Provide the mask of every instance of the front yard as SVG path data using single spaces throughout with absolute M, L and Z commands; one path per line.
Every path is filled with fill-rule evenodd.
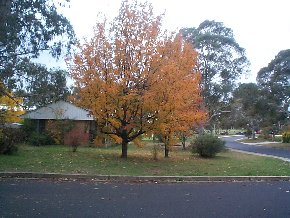
M 84 147 L 78 148 L 77 152 L 72 152 L 71 148 L 63 146 L 53 146 L 35 147 L 24 145 L 19 146 L 19 150 L 17 154 L 13 155 L 0 155 L 0 172 L 29 172 L 79 174 L 102 175 L 129 175 L 142 176 L 146 175 L 151 176 L 225 176 L 290 176 L 290 163 L 275 159 L 266 157 L 261 157 L 229 151 L 222 152 L 212 159 L 203 159 L 196 155 L 192 155 L 189 150 L 184 151 L 179 147 L 174 147 L 170 153 L 170 158 L 163 158 L 163 150 L 159 150 L 159 158 L 157 161 L 153 159 L 153 145 L 147 144 L 142 148 L 138 148 L 130 143 L 128 153 L 128 160 L 120 159 L 121 147 L 101 148 L 94 148 Z

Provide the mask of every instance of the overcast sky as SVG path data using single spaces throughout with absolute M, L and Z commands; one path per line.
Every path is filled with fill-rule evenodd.
M 251 63 L 251 75 L 243 78 L 243 82 L 253 82 L 259 69 L 267 65 L 275 56 L 280 51 L 286 49 L 290 49 L 290 0 L 260 0 L 262 1 L 248 0 L 157 0 L 147 0 L 152 3 L 157 15 L 165 11 L 165 15 L 163 24 L 166 29 L 173 30 L 177 30 L 183 27 L 196 27 L 206 19 L 221 22 L 233 30 L 236 40 L 240 46 L 246 49 L 246 54 Z M 88 37 L 92 36 L 92 29 L 96 21 L 96 16 L 98 12 L 104 13 L 107 17 L 112 18 L 116 16 L 122 0 L 71 0 L 71 4 L 70 8 L 66 8 L 63 13 L 71 21 L 76 33 L 79 38 Z

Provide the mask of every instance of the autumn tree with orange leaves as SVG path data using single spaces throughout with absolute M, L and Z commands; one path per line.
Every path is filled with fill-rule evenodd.
M 21 106 L 23 102 L 23 99 L 19 97 L 14 97 L 14 93 L 12 93 L 3 89 L 4 90 L 5 90 L 4 94 L 0 93 L 0 129 L 4 123 L 9 123 L 20 122 L 21 120 L 18 116 L 22 115 L 24 112 L 23 108 Z
M 153 86 L 151 91 L 154 93 L 156 108 L 158 108 L 158 118 L 155 123 L 154 132 L 160 134 L 164 143 L 164 156 L 168 158 L 169 152 L 169 148 L 176 140 L 178 133 L 185 133 L 192 129 L 194 125 L 202 123 L 206 120 L 206 112 L 202 107 L 202 99 L 200 93 L 200 81 L 201 75 L 197 72 L 196 65 L 197 56 L 196 52 L 192 49 L 191 45 L 184 43 L 180 35 L 178 35 L 173 38 L 167 38 L 159 49 L 159 52 L 162 57 L 160 61 L 162 63 L 159 68 L 157 80 L 156 82 L 157 86 Z
M 99 131 L 110 136 L 118 143 L 122 143 L 122 158 L 127 158 L 128 143 L 135 140 L 145 132 L 159 132 L 166 136 L 171 136 L 176 131 L 187 127 L 204 118 L 205 114 L 200 108 L 201 102 L 199 83 L 200 75 L 196 70 L 196 53 L 191 46 L 183 41 L 179 35 L 167 34 L 161 30 L 161 16 L 154 16 L 151 4 L 147 3 L 139 3 L 135 0 L 130 2 L 125 0 L 122 4 L 117 17 L 110 24 L 105 20 L 96 24 L 93 38 L 79 45 L 79 52 L 74 56 L 73 61 L 70 65 L 70 71 L 78 92 L 74 99 L 81 106 L 90 110 L 98 124 Z

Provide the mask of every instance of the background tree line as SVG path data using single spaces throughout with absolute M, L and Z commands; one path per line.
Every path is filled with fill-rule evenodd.
M 5 96 L 27 108 L 39 107 L 60 99 L 65 99 L 72 94 L 67 86 L 68 72 L 60 69 L 48 69 L 44 66 L 33 62 L 31 58 L 36 58 L 44 51 L 48 51 L 54 58 L 59 58 L 65 50 L 70 51 L 73 45 L 81 53 L 73 53 L 74 65 L 69 69 L 76 82 L 73 93 L 75 101 L 84 100 L 84 106 L 92 110 L 97 118 L 99 111 L 106 111 L 98 121 L 103 132 L 127 143 L 145 132 L 145 123 L 149 123 L 154 130 L 164 135 L 164 140 L 172 143 L 172 132 L 178 132 L 184 135 L 191 126 L 203 126 L 209 130 L 218 124 L 223 128 L 255 126 L 262 127 L 275 125 L 279 126 L 286 125 L 288 117 L 287 109 L 289 105 L 290 50 L 281 51 L 268 65 L 260 70 L 257 75 L 257 83 L 243 84 L 238 83 L 240 77 L 248 72 L 249 62 L 242 47 L 236 42 L 232 29 L 219 22 L 206 20 L 197 27 L 184 28 L 180 30 L 181 38 L 161 31 L 161 16 L 154 16 L 149 3 L 140 4 L 134 0 L 132 5 L 127 1 L 123 1 L 119 14 L 114 20 L 115 24 L 110 26 L 105 21 L 97 23 L 94 38 L 82 44 L 78 44 L 71 24 L 56 8 L 68 6 L 69 2 L 48 0 L 16 1 L 0 0 L 0 97 Z M 3 123 L 8 115 L 5 101 L 1 100 L 1 115 Z M 93 87 L 105 96 L 103 100 L 97 101 L 101 107 L 95 106 L 96 92 Z M 145 103 L 155 110 L 144 109 Z M 154 81 L 162 85 L 153 88 Z M 148 99 L 154 99 L 153 104 L 148 103 Z M 189 44 L 195 49 L 190 51 Z M 193 110 L 193 114 L 185 113 Z M 223 111 L 231 112 L 223 115 Z M 191 97 L 185 94 L 191 92 Z M 112 105 L 111 109 L 105 105 Z

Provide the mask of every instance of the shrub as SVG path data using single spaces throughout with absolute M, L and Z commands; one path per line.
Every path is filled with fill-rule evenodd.
M 30 145 L 37 146 L 41 146 L 54 144 L 54 142 L 52 138 L 48 135 L 43 133 L 44 134 L 36 133 L 38 132 L 33 132 L 30 136 L 28 140 L 28 142 Z
M 79 147 L 80 144 L 79 139 L 78 137 L 73 137 L 70 143 L 71 147 L 72 147 L 72 151 L 75 152 L 76 152 L 78 147 Z
M 7 128 L 2 128 L 0 131 L 0 154 L 12 154 L 16 153 L 18 149 L 16 145 L 16 143 L 22 142 L 23 140 L 23 131 L 22 133 L 21 129 Z
M 249 138 L 252 136 L 252 130 L 248 128 L 249 129 L 246 129 L 245 135 L 248 139 Z
M 152 150 L 152 155 L 153 159 L 157 161 L 159 159 L 160 145 L 154 144 Z
M 290 131 L 286 131 L 288 132 L 284 132 L 282 135 L 282 142 L 285 143 L 290 143 Z
M 8 136 L 0 136 L 0 154 L 6 154 L 10 155 L 16 153 L 18 150 L 17 146 L 10 140 L 6 137 Z
M 275 142 L 282 142 L 282 136 L 274 136 L 276 137 L 272 140 Z
M 22 128 L 26 136 L 26 139 L 28 139 L 30 135 L 34 133 L 36 131 L 37 127 L 37 121 L 35 120 L 28 119 L 24 119 Z
M 49 120 L 47 123 L 47 131 L 48 133 L 55 142 L 57 144 L 64 144 L 64 138 L 65 134 L 72 130 L 75 124 L 76 123 L 72 120 L 68 119 L 63 119 L 65 120 Z
M 270 127 L 264 127 L 261 131 L 261 135 L 260 133 L 259 138 L 266 139 L 267 140 L 272 139 L 272 134 L 271 136 L 272 128 Z
M 204 134 L 197 136 L 193 142 L 191 144 L 193 153 L 198 153 L 201 157 L 205 157 L 209 158 L 213 157 L 219 152 L 220 152 L 225 149 L 225 142 L 216 136 L 208 134 Z

